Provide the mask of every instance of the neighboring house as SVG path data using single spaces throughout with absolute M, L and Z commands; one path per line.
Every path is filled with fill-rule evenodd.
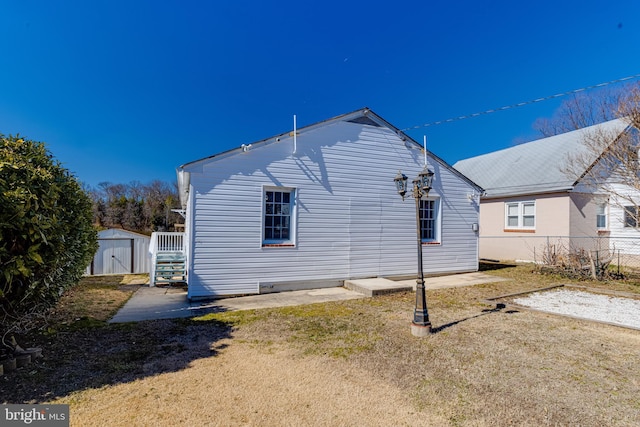
M 585 183 L 587 172 L 597 166 L 602 153 L 595 153 L 584 144 L 591 135 L 610 135 L 611 141 L 616 141 L 622 133 L 632 131 L 625 120 L 617 119 L 586 128 L 518 145 L 510 148 L 459 161 L 453 166 L 486 190 L 480 199 L 480 258 L 505 260 L 542 261 L 546 250 L 572 249 L 599 250 L 620 249 L 627 253 L 633 253 L 638 235 L 637 225 L 625 220 L 621 203 L 607 192 Z M 586 156 L 590 167 L 572 174 L 566 172 L 571 156 Z
M 99 247 L 91 263 L 87 268 L 85 275 L 116 274 L 145 273 L 149 273 L 151 268 L 151 260 L 149 253 L 150 237 L 145 235 L 121 229 L 109 229 L 98 232 L 98 239 Z
M 425 156 L 422 146 L 366 108 L 306 127 L 183 165 L 178 170 L 178 181 L 185 222 L 188 295 L 190 299 L 242 294 L 251 294 L 314 287 L 340 286 L 345 279 L 385 276 L 415 276 L 417 263 L 415 201 L 410 199 L 403 201 L 396 191 L 394 179 L 400 169 L 411 180 L 424 168 Z M 474 271 L 478 270 L 477 227 L 479 206 L 470 195 L 480 193 L 481 189 L 438 157 L 429 152 L 427 165 L 435 174 L 433 188 L 421 206 L 425 275 Z

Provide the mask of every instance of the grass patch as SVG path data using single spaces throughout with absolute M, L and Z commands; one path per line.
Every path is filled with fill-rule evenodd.
M 354 309 L 341 304 L 312 304 L 307 305 L 278 308 L 277 313 L 284 316 L 288 316 L 296 318 L 308 319 L 313 318 L 339 318 L 353 315 Z
M 148 275 L 137 274 L 135 275 L 119 275 L 87 276 L 82 278 L 78 284 L 65 292 L 60 299 L 56 307 L 52 312 L 52 322 L 58 325 L 70 325 L 79 321 L 88 324 L 92 321 L 105 322 L 111 318 L 128 300 L 141 285 L 148 282 Z
M 363 310 L 359 310 L 345 302 L 336 302 L 334 303 L 316 304 L 282 308 L 277 310 L 277 314 L 281 317 L 281 324 L 287 325 L 291 333 L 287 341 L 299 348 L 303 349 L 304 354 L 320 354 L 338 358 L 345 358 L 354 354 L 370 350 L 377 339 L 376 329 L 381 325 L 375 317 Z
M 197 323 L 201 322 L 203 323 L 210 322 L 230 325 L 235 327 L 247 325 L 264 319 L 266 315 L 263 311 L 255 310 L 246 310 L 242 311 L 232 311 L 215 313 L 211 313 L 201 316 L 192 318 L 192 319 L 184 321 L 188 323 L 193 322 Z
M 374 339 L 376 322 L 362 310 L 357 311 L 344 303 L 335 303 L 315 304 L 259 310 L 233 311 L 207 314 L 184 322 L 205 323 L 210 322 L 230 325 L 241 330 L 265 329 L 265 325 L 272 325 L 268 333 L 262 332 L 258 338 L 242 341 L 255 346 L 271 347 L 274 343 L 283 341 L 302 349 L 304 354 L 322 354 L 342 358 L 371 348 L 370 341 Z M 279 340 L 276 335 L 284 338 Z

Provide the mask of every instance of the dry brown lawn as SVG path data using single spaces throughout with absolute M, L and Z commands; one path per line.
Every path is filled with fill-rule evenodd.
M 148 284 L 149 278 L 148 274 L 131 274 L 129 275 L 109 275 L 84 277 L 79 284 L 66 292 L 59 301 L 52 315 L 54 322 L 58 323 L 73 322 L 80 318 L 89 318 L 100 321 L 105 321 L 111 318 L 116 310 L 122 306 L 141 285 Z
M 171 426 L 175 425 L 346 426 L 363 425 L 384 426 L 640 426 L 640 331 L 535 312 L 503 308 L 484 302 L 486 298 L 568 282 L 560 277 L 531 274 L 530 267 L 518 266 L 488 272 L 512 279 L 505 282 L 462 288 L 429 291 L 427 296 L 434 333 L 425 339 L 411 336 L 409 325 L 415 296 L 409 293 L 359 300 L 285 308 L 213 314 L 192 320 L 169 320 L 120 325 L 69 326 L 43 338 L 46 359 L 29 370 L 5 376 L 0 387 L 0 401 L 70 403 L 72 426 Z M 635 282 L 587 283 L 613 290 L 640 293 L 640 286 Z

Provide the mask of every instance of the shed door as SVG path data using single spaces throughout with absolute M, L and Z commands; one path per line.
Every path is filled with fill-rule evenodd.
M 380 271 L 382 235 L 381 212 L 380 200 L 372 198 L 365 202 L 352 200 L 350 206 L 350 220 L 349 227 L 350 249 L 349 258 L 350 262 L 349 274 L 350 278 L 378 277 Z
M 96 272 L 96 274 L 127 274 L 132 272 L 132 255 L 133 239 L 110 239 L 108 240 L 101 240 L 100 243 L 102 254 L 102 272 Z

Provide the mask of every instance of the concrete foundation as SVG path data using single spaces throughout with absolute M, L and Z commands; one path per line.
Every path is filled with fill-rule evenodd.
M 411 324 L 411 334 L 417 337 L 428 337 L 431 333 L 431 324 L 425 326 L 412 323 Z

